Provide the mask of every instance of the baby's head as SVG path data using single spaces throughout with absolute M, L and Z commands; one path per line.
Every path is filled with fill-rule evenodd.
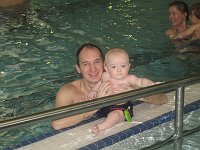
M 117 48 L 115 48 L 110 50 L 106 53 L 105 58 L 105 60 L 104 67 L 106 71 L 110 74 L 111 78 L 118 79 L 122 79 L 127 76 L 130 68 L 130 65 L 128 53 L 123 49 Z
M 200 17 L 200 3 L 199 2 L 194 4 L 191 6 L 190 14 L 190 18 L 193 24 L 199 23 Z

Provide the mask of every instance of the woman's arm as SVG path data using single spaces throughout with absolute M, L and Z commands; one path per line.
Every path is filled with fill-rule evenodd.
M 174 39 L 172 38 L 176 37 L 177 32 L 176 34 L 175 29 L 170 29 L 172 28 L 168 29 L 165 33 L 165 35 L 169 37 L 170 39 Z
M 194 33 L 196 29 L 197 30 L 200 29 L 200 24 L 194 24 L 196 25 L 191 25 L 190 28 L 189 27 L 186 31 L 179 33 L 176 37 L 176 39 L 183 39 L 188 37 Z

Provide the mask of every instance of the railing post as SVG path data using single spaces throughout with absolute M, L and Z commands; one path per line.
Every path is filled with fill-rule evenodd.
M 183 133 L 183 121 L 184 105 L 184 90 L 185 88 L 184 87 L 180 87 L 176 90 L 175 99 L 175 125 L 174 124 L 175 128 L 175 137 L 176 141 L 175 142 L 175 146 L 176 150 L 180 150 L 182 149 Z

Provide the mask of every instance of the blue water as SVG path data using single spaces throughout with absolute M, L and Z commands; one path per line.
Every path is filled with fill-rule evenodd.
M 84 43 L 89 42 L 96 44 L 106 52 L 109 48 L 118 47 L 126 49 L 130 55 L 132 66 L 130 71 L 138 76 L 147 77 L 155 81 L 170 81 L 196 75 L 200 73 L 200 54 L 178 54 L 174 46 L 171 42 L 164 34 L 170 25 L 168 18 L 168 1 L 164 1 L 156 0 L 152 1 L 146 0 L 141 1 L 127 0 L 103 0 L 99 1 L 81 0 L 60 0 L 54 1 L 46 0 L 42 1 L 36 0 L 31 0 L 30 3 L 22 7 L 7 9 L 1 9 L 0 14 L 0 61 L 0 121 L 52 109 L 54 104 L 55 95 L 60 86 L 65 83 L 78 78 L 77 74 L 74 67 L 75 63 L 75 55 L 78 48 Z M 0 149 L 6 146 L 11 145 L 32 137 L 52 130 L 49 122 L 46 122 L 10 131 L 0 132 Z M 189 5 L 198 0 L 190 0 Z

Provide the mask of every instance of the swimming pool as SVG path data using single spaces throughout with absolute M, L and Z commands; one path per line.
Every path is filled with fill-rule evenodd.
M 0 58 L 1 59 L 0 66 L 0 110 L 1 120 L 9 119 L 14 117 L 23 116 L 37 112 L 39 112 L 53 108 L 53 105 L 56 92 L 63 83 L 68 82 L 78 77 L 74 68 L 75 60 L 74 56 L 79 46 L 86 42 L 94 43 L 98 45 L 105 51 L 113 47 L 122 47 L 129 51 L 132 64 L 131 72 L 139 76 L 144 76 L 156 81 L 169 81 L 197 74 L 200 72 L 200 56 L 191 54 L 179 55 L 170 42 L 163 34 L 169 25 L 167 17 L 168 13 L 167 7 L 169 1 L 145 1 L 117 0 L 93 1 L 85 0 L 67 1 L 61 0 L 53 2 L 47 0 L 43 1 L 33 0 L 26 6 L 17 8 L 17 10 L 2 10 L 0 13 L 1 19 L 0 36 L 1 40 L 0 49 L 1 49 Z M 2 143 L 1 147 L 17 143 L 33 136 L 41 134 L 52 130 L 49 122 L 7 132 L 0 133 L 1 138 L 0 141 Z M 192 0 L 187 4 L 191 4 L 198 1 Z

